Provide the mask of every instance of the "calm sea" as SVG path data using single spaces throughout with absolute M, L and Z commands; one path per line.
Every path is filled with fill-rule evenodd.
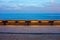
M 0 13 L 0 20 L 60 20 L 60 13 Z

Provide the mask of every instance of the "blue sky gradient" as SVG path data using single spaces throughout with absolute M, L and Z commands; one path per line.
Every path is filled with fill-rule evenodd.
M 0 0 L 0 12 L 42 12 L 46 13 L 44 12 L 49 13 L 56 13 L 56 12 L 60 13 L 60 0 Z

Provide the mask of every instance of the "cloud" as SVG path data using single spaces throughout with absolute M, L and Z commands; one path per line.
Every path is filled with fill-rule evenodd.
M 53 11 L 51 10 L 55 11 L 58 10 L 56 11 L 60 10 L 60 0 L 0 0 L 0 10 L 3 10 L 1 9 L 6 10 L 37 10 L 42 11 L 40 10 L 45 11 L 45 10 L 48 11 Z
M 0 7 L 2 7 L 6 8 L 4 7 L 9 8 L 16 8 L 27 7 L 31 6 L 38 7 L 44 7 L 50 5 L 50 0 L 45 1 L 43 0 L 36 0 L 38 1 L 34 0 L 0 0 Z

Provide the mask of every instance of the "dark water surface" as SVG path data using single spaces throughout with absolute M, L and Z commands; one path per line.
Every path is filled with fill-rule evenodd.
M 32 26 L 19 26 L 15 25 L 17 26 L 13 25 L 4 25 L 6 26 L 1 25 L 0 28 L 0 40 L 60 40 L 60 26 L 54 25 L 56 26 L 51 26 L 47 25 L 43 26 L 34 25 Z M 5 33 L 2 33 L 3 32 Z M 9 32 L 9 33 L 8 34 L 8 32 Z M 21 34 L 20 35 L 20 33 L 21 33 Z M 49 33 L 49 34 L 48 35 L 48 33 Z
M 47 35 L 49 34 L 43 35 L 45 34 L 40 35 L 32 34 L 0 34 L 0 40 L 60 40 L 60 34 L 52 35 L 53 34 L 49 35 L 51 34 Z

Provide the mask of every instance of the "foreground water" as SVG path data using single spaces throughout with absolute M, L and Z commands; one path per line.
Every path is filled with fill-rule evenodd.
M 19 26 L 21 25 L 4 25 L 6 26 L 0 25 L 0 32 L 5 32 L 18 33 L 60 33 L 60 25 L 51 25 L 53 26 L 49 25 L 28 25 L 30 26 L 24 25 Z
M 31 35 L 33 34 L 0 34 L 0 40 L 60 40 L 60 34 L 53 35 L 51 34 L 47 35 L 49 34 L 44 35 L 43 33 L 42 35 L 38 34 L 40 35 L 36 34 Z
M 56 25 L 52 26 L 48 25 L 33 25 L 27 26 L 23 25 L 25 26 L 15 25 L 7 25 L 3 26 L 5 25 L 0 25 L 0 40 L 60 40 L 60 25 Z M 3 32 L 5 33 L 2 33 Z M 9 33 L 8 34 L 8 32 L 9 32 Z M 21 34 L 20 35 L 20 33 L 21 33 Z M 48 35 L 48 33 L 49 33 L 49 34 Z
M 60 13 L 0 13 L 0 20 L 60 20 Z

